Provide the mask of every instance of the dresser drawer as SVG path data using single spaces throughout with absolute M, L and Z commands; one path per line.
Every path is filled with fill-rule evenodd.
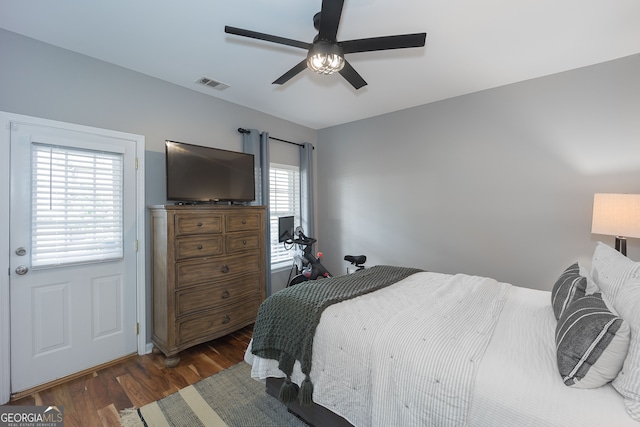
M 212 215 L 213 214 L 188 213 L 181 213 L 175 215 L 175 232 L 176 236 L 187 235 L 213 233 L 222 233 L 222 214 Z
M 253 298 L 261 294 L 261 290 L 264 286 L 261 279 L 261 274 L 255 274 L 247 275 L 231 280 L 209 283 L 184 289 L 176 292 L 176 317 L 180 317 L 186 315 L 199 311 L 239 301 L 243 301 L 249 298 Z
M 225 218 L 225 229 L 227 232 L 256 230 L 260 230 L 262 226 L 260 213 L 256 212 L 250 212 L 246 213 L 228 213 Z
M 254 232 L 252 233 L 241 233 L 227 234 L 225 237 L 225 247 L 226 253 L 230 254 L 244 251 L 254 249 L 259 249 L 261 237 Z
M 219 336 L 223 333 L 231 332 L 254 322 L 257 315 L 259 304 L 259 299 L 254 297 L 231 304 L 213 309 L 205 312 L 201 312 L 178 321 L 176 326 L 177 328 L 177 345 L 180 346 L 194 342 L 203 342 L 208 341 L 208 337 Z
M 221 255 L 223 252 L 222 235 L 202 236 L 197 236 L 185 237 L 175 239 L 175 259 L 177 260 L 189 258 Z
M 206 258 L 183 261 L 176 263 L 176 288 L 219 280 L 231 279 L 245 274 L 261 272 L 263 261 L 259 251 L 253 251 L 240 255 L 231 256 L 224 258 Z

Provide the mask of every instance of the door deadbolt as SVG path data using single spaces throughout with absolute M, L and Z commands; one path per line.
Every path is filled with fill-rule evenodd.
M 15 271 L 17 275 L 25 275 L 28 271 L 28 267 L 24 266 L 25 265 L 21 265 L 17 267 Z
M 20 247 L 15 250 L 16 255 L 21 256 L 22 256 L 26 255 L 27 251 L 24 247 Z

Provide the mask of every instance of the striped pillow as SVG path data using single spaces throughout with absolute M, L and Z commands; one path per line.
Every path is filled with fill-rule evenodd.
M 630 329 L 628 324 L 609 310 L 602 298 L 601 294 L 598 293 L 580 298 L 570 304 L 560 317 L 556 329 L 556 344 L 558 368 L 563 381 L 568 386 L 578 388 L 597 388 L 616 378 L 622 367 L 629 348 L 630 336 Z
M 579 274 L 580 270 L 578 263 L 576 262 L 565 270 L 556 282 L 552 290 L 552 306 L 556 319 L 558 319 L 569 304 L 579 298 L 585 296 L 585 292 L 587 284 L 587 279 Z

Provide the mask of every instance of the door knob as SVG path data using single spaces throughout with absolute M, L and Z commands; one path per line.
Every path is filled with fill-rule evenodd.
M 28 267 L 24 266 L 25 265 L 21 265 L 17 267 L 15 271 L 17 275 L 23 275 L 27 273 L 28 271 Z

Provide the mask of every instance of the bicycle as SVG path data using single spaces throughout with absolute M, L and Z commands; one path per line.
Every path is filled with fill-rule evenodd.
M 325 266 L 321 262 L 322 254 L 320 251 L 316 257 L 313 253 L 313 244 L 317 242 L 316 239 L 305 235 L 301 227 L 297 227 L 294 232 L 295 237 L 291 237 L 291 234 L 285 226 L 283 231 L 279 232 L 280 238 L 284 245 L 297 245 L 302 251 L 302 256 L 298 255 L 294 256 L 294 263 L 290 272 L 286 288 L 306 281 L 332 277 L 332 275 Z M 357 272 L 365 268 L 363 264 L 366 262 L 366 256 L 362 255 L 357 256 L 347 255 L 343 259 L 350 262 L 356 267 Z M 292 277 L 293 270 L 297 273 Z
M 310 280 L 315 280 L 319 278 L 333 277 L 328 270 L 321 262 L 322 253 L 318 253 L 318 257 L 313 254 L 313 244 L 318 241 L 311 237 L 306 236 L 299 226 L 295 231 L 295 238 L 289 238 L 283 241 L 285 245 L 297 245 L 302 251 L 302 256 L 298 255 L 294 256 L 294 263 L 290 272 L 287 287 Z M 291 277 L 294 270 L 298 273 Z

